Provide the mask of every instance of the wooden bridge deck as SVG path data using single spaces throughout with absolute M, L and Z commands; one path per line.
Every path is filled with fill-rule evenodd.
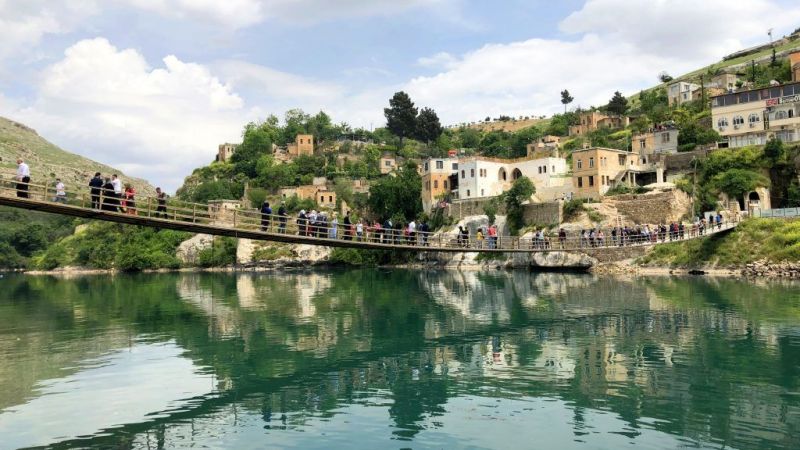
M 205 234 L 283 243 L 380 250 L 402 250 L 420 252 L 450 252 L 523 253 L 565 251 L 569 252 L 600 251 L 604 248 L 617 248 L 621 246 L 619 241 L 614 242 L 608 232 L 603 240 L 590 243 L 578 236 L 571 236 L 562 242 L 555 236 L 549 236 L 544 240 L 506 236 L 498 236 L 493 247 L 488 240 L 476 241 L 473 233 L 467 241 L 459 241 L 454 234 L 417 233 L 414 239 L 404 236 L 401 231 L 395 229 L 395 234 L 368 232 L 363 240 L 358 240 L 354 233 L 347 239 L 343 224 L 339 224 L 335 238 L 328 228 L 317 228 L 323 237 L 312 236 L 301 233 L 295 217 L 286 217 L 284 233 L 279 230 L 280 217 L 274 215 L 269 217 L 269 225 L 262 231 L 264 217 L 259 211 L 241 209 L 210 212 L 209 205 L 183 202 L 171 199 L 167 202 L 166 213 L 158 209 L 159 199 L 136 197 L 136 214 L 91 208 L 92 196 L 88 193 L 67 193 L 67 202 L 55 202 L 52 187 L 31 184 L 27 193 L 28 197 L 19 197 L 14 186 L 0 186 L 0 205 L 29 210 L 104 221 Z M 674 236 L 674 241 L 689 240 L 729 231 L 735 227 L 737 223 L 725 223 L 719 228 L 711 227 L 702 235 L 691 231 L 689 225 L 683 237 Z M 624 246 L 652 246 L 664 241 L 628 239 Z M 101 204 L 107 200 L 101 197 Z

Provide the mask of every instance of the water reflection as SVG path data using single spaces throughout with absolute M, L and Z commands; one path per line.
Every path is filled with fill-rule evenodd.
M 105 446 L 118 443 L 134 448 L 181 447 L 191 445 L 234 448 L 293 447 L 351 447 L 355 439 L 364 447 L 529 447 L 531 442 L 560 447 L 616 447 L 630 443 L 657 448 L 682 446 L 754 448 L 800 448 L 800 291 L 795 284 L 754 285 L 733 280 L 683 279 L 613 279 L 561 274 L 376 271 L 283 274 L 198 274 L 98 277 L 69 280 L 10 277 L 0 295 L 0 328 L 0 409 L 0 448 L 56 442 L 61 446 Z M 3 439 L 24 423 L 37 425 L 17 440 Z M 73 425 L 58 418 L 77 413 L 86 419 Z M 111 400 L 106 410 L 80 398 Z M 132 406 L 122 408 L 115 399 L 136 399 Z M 98 414 L 81 414 L 85 407 Z

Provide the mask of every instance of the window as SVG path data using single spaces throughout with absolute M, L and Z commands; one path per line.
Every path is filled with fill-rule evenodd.
M 475 176 L 475 169 L 471 169 L 471 173 L 470 171 L 471 175 L 470 174 L 471 178 L 474 178 Z
M 436 161 L 436 168 L 439 169 L 443 169 L 444 163 L 444 161 Z
M 543 173 L 545 173 L 546 175 L 547 171 L 547 166 L 543 166 Z
M 670 141 L 670 133 L 666 132 L 668 133 L 662 133 L 661 138 L 661 142 L 662 144 L 671 142 Z
M 333 196 L 329 196 L 329 202 L 332 203 L 333 201 Z
M 481 196 L 484 196 L 484 189 L 481 189 Z
M 594 186 L 594 176 L 589 176 L 588 178 L 588 182 L 590 187 Z
M 458 163 L 452 163 L 452 170 L 457 171 L 458 169 Z
M 425 187 L 427 191 L 430 191 L 430 181 L 426 181 L 426 183 Z
M 733 121 L 734 126 L 741 125 L 745 124 L 744 123 L 744 118 L 741 116 L 734 116 Z
M 542 174 L 542 168 L 540 165 L 538 168 L 538 173 L 541 174 Z
M 552 166 L 552 170 L 551 173 L 554 173 L 556 170 L 555 166 Z
M 470 197 L 470 190 L 467 190 L 467 197 Z
M 748 120 L 750 124 L 754 124 L 760 122 L 760 117 L 756 114 L 754 113 L 749 115 Z
M 582 160 L 578 159 L 580 160 L 577 160 L 577 169 L 582 169 Z
M 595 158 L 591 157 L 589 159 L 589 168 L 593 168 L 594 166 L 594 159 Z
M 447 180 L 443 180 L 443 187 L 444 189 L 448 189 L 448 182 Z
M 465 177 L 465 172 L 463 169 L 461 172 L 461 178 L 464 179 Z
M 775 114 L 775 120 L 779 120 L 786 119 L 788 115 L 786 111 L 780 110 L 782 111 L 777 111 Z
M 385 160 L 384 162 L 385 166 L 390 167 L 391 165 L 391 161 L 389 160 Z
M 788 112 L 788 116 L 789 118 L 793 118 L 794 116 L 794 110 L 792 109 L 791 108 Z
M 640 149 L 646 149 L 646 139 L 639 139 Z
M 434 189 L 438 189 L 438 180 L 434 180 L 433 183 L 433 185 Z
M 723 118 L 718 119 L 718 128 L 721 130 L 730 125 L 727 118 L 725 117 L 721 117 Z
M 424 166 L 424 170 L 427 171 L 429 170 L 429 163 L 427 162 L 425 162 Z
M 624 166 L 625 164 L 626 157 L 623 155 L 619 155 L 619 164 L 620 166 Z
M 578 187 L 581 188 L 583 187 L 582 177 L 578 177 L 577 182 L 578 180 Z

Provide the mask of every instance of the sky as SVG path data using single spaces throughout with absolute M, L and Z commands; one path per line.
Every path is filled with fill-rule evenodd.
M 193 169 L 213 161 L 219 143 L 240 141 L 244 124 L 298 107 L 311 114 L 323 110 L 336 122 L 369 129 L 384 125 L 383 109 L 394 92 L 406 90 L 418 107 L 432 107 L 445 125 L 482 120 L 487 116 L 549 115 L 563 110 L 559 93 L 567 88 L 575 99 L 571 107 L 605 104 L 615 91 L 630 95 L 655 84 L 660 71 L 678 75 L 720 60 L 722 56 L 748 46 L 768 42 L 767 29 L 777 38 L 800 28 L 800 4 L 795 0 L 512 0 L 492 2 L 473 0 L 0 0 L 0 115 L 29 125 L 50 141 L 70 151 L 110 165 L 173 191 Z

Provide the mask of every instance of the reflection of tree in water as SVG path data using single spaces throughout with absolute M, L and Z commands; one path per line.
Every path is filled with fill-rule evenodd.
M 663 279 L 625 282 L 588 276 L 499 274 L 423 274 L 411 271 L 351 271 L 316 274 L 321 280 L 302 292 L 306 275 L 197 275 L 102 278 L 58 282 L 44 278 L 10 282 L 7 291 L 42 301 L 14 303 L 3 311 L 21 324 L 52 323 L 56 330 L 71 330 L 76 344 L 97 335 L 91 331 L 119 326 L 160 339 L 174 339 L 199 366 L 207 367 L 227 383 L 218 398 L 203 399 L 193 409 L 147 423 L 131 425 L 116 433 L 151 434 L 161 427 L 178 427 L 187 416 L 195 420 L 228 414 L 228 405 L 259 415 L 271 429 L 302 427 L 312 415 L 333 416 L 340 405 L 364 402 L 364 392 L 386 391 L 391 404 L 387 408 L 398 438 L 409 439 L 436 423 L 434 418 L 444 413 L 448 399 L 464 395 L 563 398 L 573 406 L 575 434 L 585 433 L 584 409 L 611 410 L 635 430 L 642 418 L 655 418 L 653 428 L 694 439 L 707 439 L 746 448 L 773 442 L 752 425 L 773 429 L 788 444 L 799 435 L 800 408 L 797 398 L 784 394 L 796 390 L 800 379 L 800 341 L 797 332 L 780 335 L 782 327 L 774 318 L 798 313 L 788 306 L 798 298 L 790 286 L 755 287 L 742 283 Z M 34 354 L 46 355 L 44 344 Z

